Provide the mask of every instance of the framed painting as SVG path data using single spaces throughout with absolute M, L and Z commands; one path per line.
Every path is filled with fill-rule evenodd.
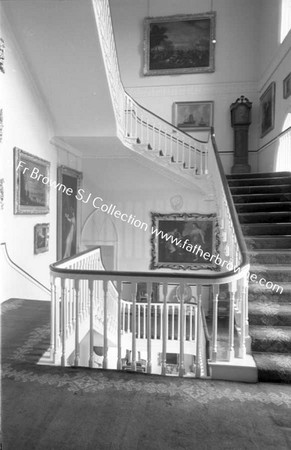
M 42 253 L 48 251 L 49 245 L 49 224 L 47 223 L 43 223 L 35 225 L 34 230 L 34 253 L 37 254 Z
M 168 75 L 192 73 L 214 72 L 215 23 L 216 17 L 215 11 L 201 14 L 168 16 L 152 18 L 145 18 L 144 23 L 144 75 Z
M 67 258 L 73 256 L 78 253 L 79 249 L 80 217 L 79 209 L 80 205 L 80 201 L 76 197 L 79 188 L 80 188 L 82 177 L 82 173 L 65 166 L 59 166 L 57 178 L 59 183 L 65 187 L 63 188 L 59 188 L 57 194 L 57 208 L 58 212 L 57 217 L 57 256 L 58 260 Z
M 50 163 L 47 161 L 15 147 L 14 150 L 14 214 L 45 214 L 49 212 L 49 179 Z
M 261 137 L 263 137 L 267 134 L 274 128 L 275 118 L 275 82 L 272 82 L 265 91 L 260 98 L 260 117 Z
M 289 73 L 285 79 L 283 81 L 283 98 L 286 99 L 291 95 L 291 73 Z
M 214 101 L 204 101 L 202 102 L 178 102 L 174 103 L 173 108 L 173 124 L 177 127 L 183 130 L 192 131 L 206 130 L 213 126 L 213 117 Z
M 216 214 L 210 214 L 203 215 L 194 213 L 174 214 L 166 214 L 152 213 L 152 224 L 151 253 L 151 262 L 150 269 L 155 269 L 166 268 L 178 270 L 196 270 L 201 269 L 220 270 L 219 266 L 215 263 L 215 258 L 219 251 L 219 229 Z

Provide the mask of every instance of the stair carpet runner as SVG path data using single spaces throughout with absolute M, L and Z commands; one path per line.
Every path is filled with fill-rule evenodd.
M 259 381 L 270 381 L 291 383 L 291 172 L 276 172 L 278 173 L 236 174 L 227 176 L 229 185 L 247 246 L 250 259 L 250 274 L 257 274 L 257 281 L 249 283 L 249 330 L 252 342 L 251 346 L 253 356 L 257 364 Z M 262 283 L 269 281 L 283 288 L 282 294 L 276 287 L 269 289 L 265 286 L 260 286 L 258 282 L 262 278 L 266 279 Z

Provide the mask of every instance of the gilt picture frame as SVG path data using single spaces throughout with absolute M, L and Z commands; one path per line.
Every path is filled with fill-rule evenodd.
M 213 125 L 213 119 L 214 101 L 196 101 L 194 102 L 175 102 L 173 105 L 173 124 L 178 128 L 182 130 L 189 131 L 199 131 L 206 130 L 210 129 Z
M 47 252 L 49 248 L 49 223 L 39 223 L 41 224 L 36 224 L 34 228 L 34 254 L 37 254 Z
M 176 270 L 197 270 L 201 269 L 220 270 L 220 266 L 215 263 L 215 258 L 219 253 L 220 238 L 219 237 L 219 229 L 216 214 L 201 214 L 195 213 L 169 214 L 151 213 L 152 223 L 152 228 L 157 233 L 152 233 L 151 242 L 151 258 L 150 269 L 157 269 L 166 268 Z
M 260 134 L 261 138 L 268 134 L 274 127 L 275 121 L 275 82 L 272 82 L 264 92 L 260 98 Z
M 77 200 L 77 194 L 82 182 L 82 173 L 74 169 L 62 165 L 57 168 L 57 182 L 64 187 L 57 190 L 57 256 L 58 260 L 65 259 L 73 256 L 78 253 L 79 249 L 80 231 L 80 200 Z
M 49 182 L 50 162 L 15 147 L 14 150 L 14 214 L 47 214 L 49 211 Z
M 208 12 L 201 14 L 168 16 L 155 18 L 149 17 L 144 19 L 144 65 L 143 72 L 145 76 L 154 75 L 169 75 L 193 73 L 215 72 L 215 38 L 216 12 Z

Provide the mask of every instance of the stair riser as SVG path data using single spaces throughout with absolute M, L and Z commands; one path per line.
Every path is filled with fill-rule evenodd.
M 271 338 L 267 339 L 263 339 L 255 338 L 252 337 L 252 351 L 257 352 L 262 352 L 283 353 L 287 353 L 291 352 L 291 340 L 287 341 L 273 340 Z
M 245 186 L 249 187 L 256 186 L 282 185 L 283 184 L 287 185 L 290 184 L 291 186 L 291 178 L 289 177 L 283 177 L 277 178 L 273 177 L 275 178 L 265 178 L 267 179 L 262 178 L 256 179 L 258 178 L 250 179 L 239 179 L 235 180 L 233 179 L 228 180 L 228 183 L 231 188 L 234 187 L 238 187 Z
M 291 370 L 285 369 L 287 370 L 282 371 L 268 370 L 261 370 L 259 366 L 258 369 L 258 381 L 263 383 L 264 382 L 285 383 L 291 384 Z
M 243 224 L 242 227 L 243 234 L 248 237 L 252 236 L 269 235 L 279 235 L 277 236 L 284 235 L 290 235 L 291 233 L 291 224 L 256 224 L 252 225 L 248 224 Z
M 269 301 L 274 303 L 287 304 L 291 302 L 291 292 L 286 290 L 287 291 L 283 290 L 281 294 L 275 290 L 274 291 L 266 289 L 262 291 L 257 292 L 259 291 L 252 290 L 252 286 L 250 284 L 248 295 L 248 300 L 251 304 L 251 302 L 262 301 Z M 282 286 L 284 290 L 284 285 L 282 285 Z
M 290 268 L 291 266 L 291 251 L 289 254 L 279 253 L 273 253 L 269 252 L 271 253 L 262 253 L 264 254 L 257 253 L 251 254 L 249 255 L 251 264 L 290 264 Z
M 271 203 L 253 203 L 255 204 L 249 203 L 239 203 L 235 204 L 236 210 L 238 214 L 249 213 L 255 212 L 254 213 L 260 212 L 264 213 L 271 212 L 290 212 L 291 214 L 291 203 L 287 203 L 279 202 L 275 203 L 269 202 Z
M 272 237 L 261 238 L 259 237 L 260 238 L 253 237 L 255 238 L 246 237 L 246 243 L 248 250 L 263 250 L 274 249 L 278 250 L 283 249 L 291 249 L 291 238 L 288 237 L 288 238 L 272 236 Z
M 266 194 L 262 195 L 258 194 L 248 195 L 238 195 L 240 194 L 233 195 L 233 200 L 235 204 L 243 204 L 256 203 L 260 203 L 264 204 L 266 202 L 290 202 L 291 200 L 291 193 L 278 193 L 274 194 Z
M 290 193 L 291 191 L 291 185 L 279 185 L 275 186 L 272 185 L 268 186 L 256 186 L 250 187 L 246 186 L 240 187 L 230 187 L 230 188 L 232 195 L 241 195 L 246 194 L 250 195 L 255 194 L 273 194 Z
M 227 175 L 227 179 L 229 180 L 238 179 L 244 179 L 263 178 L 271 178 L 286 177 L 290 177 L 290 172 L 286 171 L 285 172 L 281 172 L 261 173 L 251 173 L 239 174 L 235 174 Z
M 256 223 L 261 223 L 267 226 L 268 223 L 287 223 L 291 222 L 291 213 L 289 212 L 281 213 L 283 212 L 277 212 L 275 213 L 263 213 L 239 214 L 239 220 L 241 224 Z
M 251 314 L 250 312 L 249 317 L 249 324 L 251 325 L 272 326 L 291 326 L 291 314 L 289 315 L 273 315 L 265 314 L 267 315 L 261 314 Z

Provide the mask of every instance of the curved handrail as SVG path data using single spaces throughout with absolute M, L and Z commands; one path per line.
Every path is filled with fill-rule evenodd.
M 214 127 L 211 127 L 211 137 L 215 156 L 221 179 L 224 191 L 226 197 L 230 212 L 233 224 L 235 229 L 238 242 L 242 256 L 242 263 L 240 267 L 249 264 L 249 259 L 246 245 L 241 228 L 237 213 L 233 201 L 232 196 L 230 192 L 229 186 L 226 178 L 218 151 L 216 142 L 215 137 Z
M 62 268 L 58 267 L 59 261 L 50 265 L 50 269 L 53 274 L 64 275 L 80 275 L 80 279 L 83 276 L 94 276 L 101 279 L 106 279 L 115 280 L 121 278 L 126 279 L 131 278 L 135 278 L 146 281 L 158 279 L 168 280 L 173 282 L 174 279 L 181 279 L 188 280 L 195 284 L 203 284 L 206 280 L 208 284 L 211 279 L 214 284 L 222 284 L 231 282 L 241 278 L 241 276 L 248 272 L 249 267 L 248 264 L 239 266 L 237 269 L 230 272 L 226 272 L 217 274 L 202 274 L 198 276 L 193 273 L 163 272 L 152 271 L 144 272 L 113 271 L 80 269 Z
M 6 258 L 7 256 L 8 261 L 12 267 L 19 271 L 22 275 L 28 277 L 33 283 L 37 284 L 40 288 L 44 290 L 48 293 L 51 293 L 51 290 L 30 274 L 13 261 L 10 257 L 7 248 L 7 246 L 6 242 L 2 242 L 0 245 L 3 246 L 5 253 Z

